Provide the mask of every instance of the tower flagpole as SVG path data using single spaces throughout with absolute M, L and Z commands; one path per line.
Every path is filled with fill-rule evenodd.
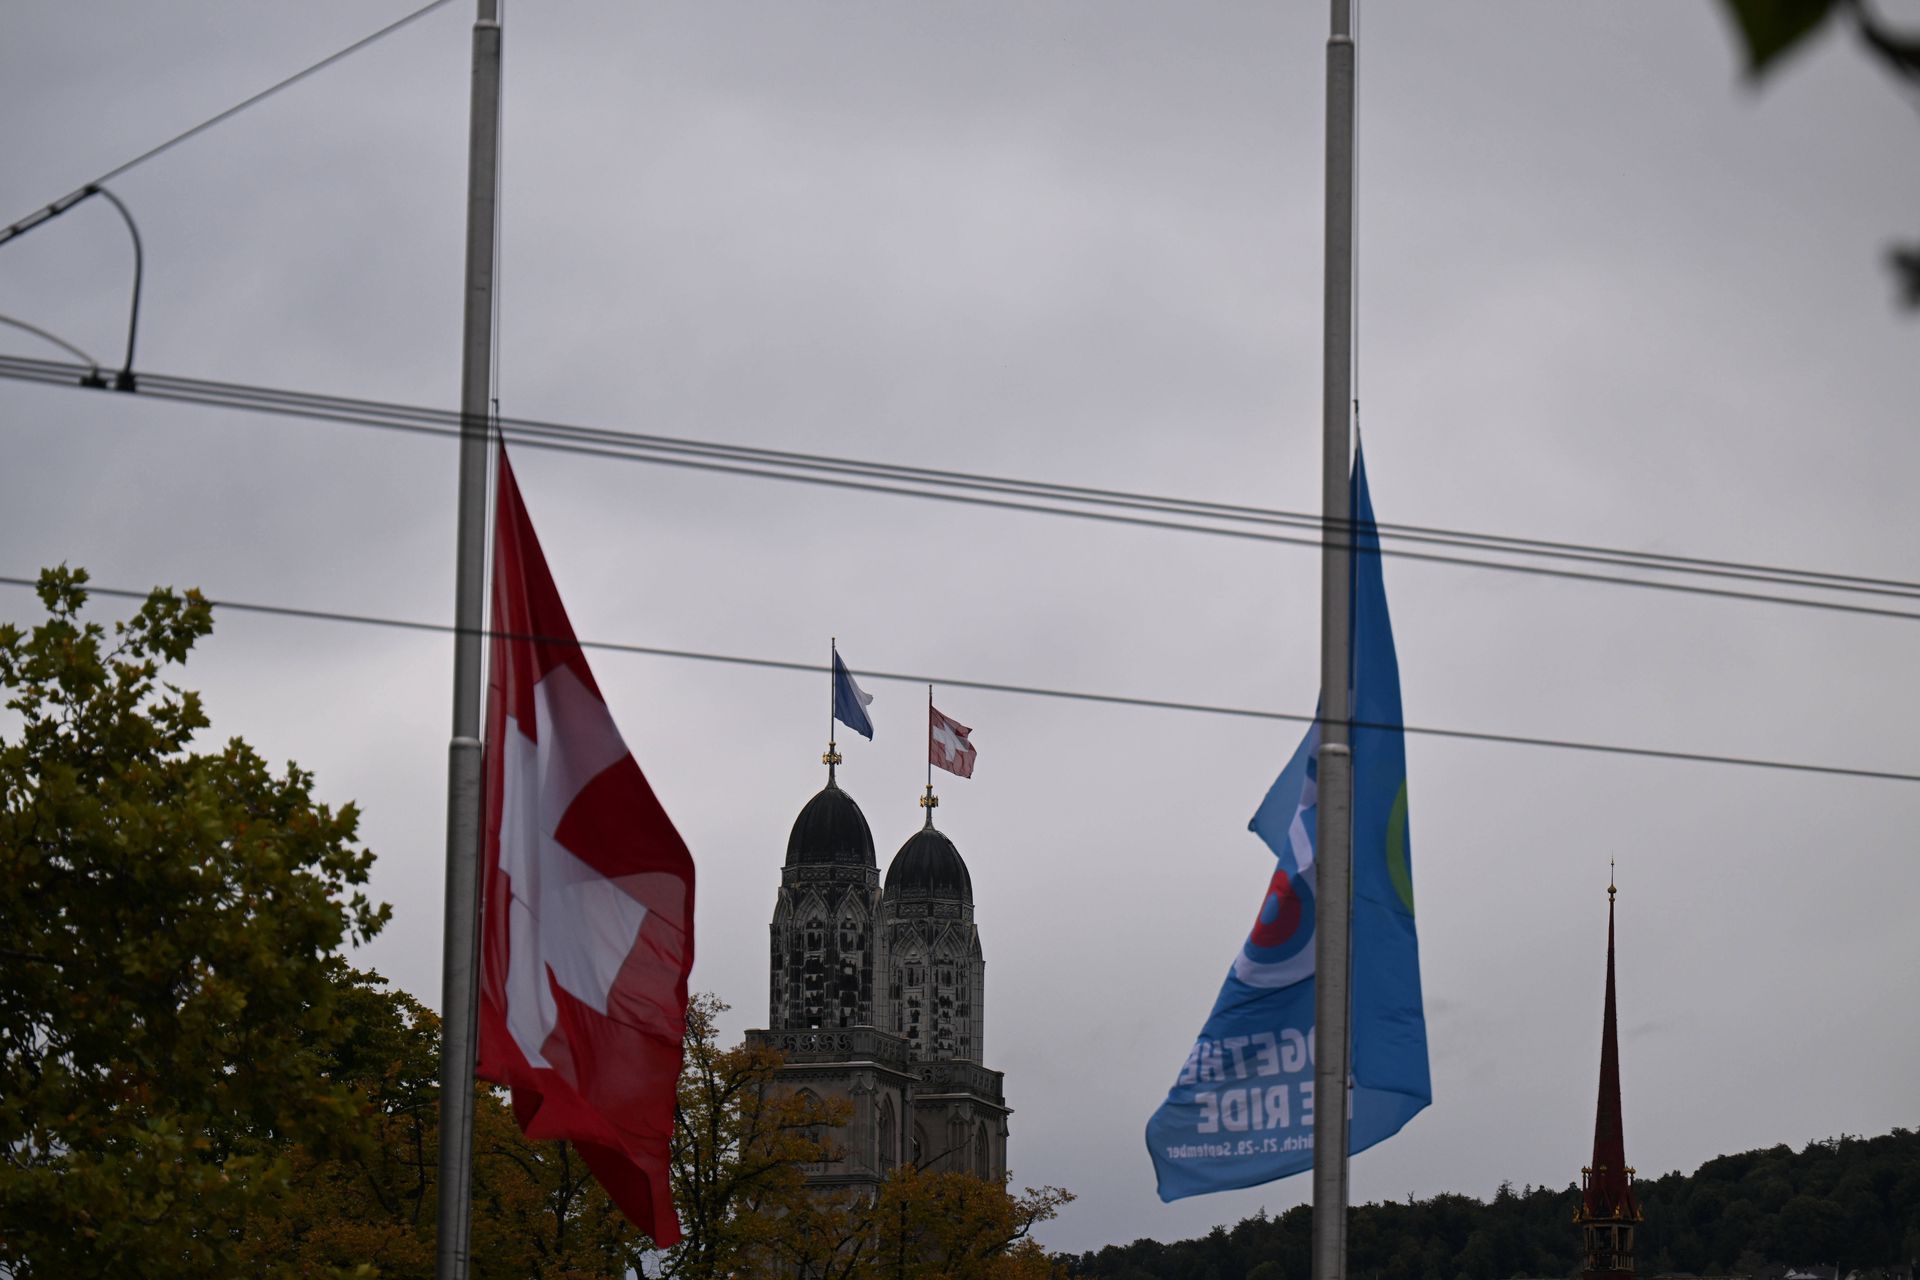
M 925 810 L 925 827 L 932 828 L 932 810 L 939 803 L 933 791 L 932 774 L 933 769 L 932 756 L 932 718 L 934 713 L 933 698 L 934 684 L 928 683 L 928 707 L 929 713 L 927 738 L 926 789 L 920 803 Z
M 837 751 L 837 680 L 838 674 L 837 637 L 831 637 L 830 642 L 829 691 L 829 744 L 823 759 L 829 770 L 829 784 L 835 783 L 837 764 L 842 760 Z
M 1323 351 L 1323 472 L 1321 666 L 1322 719 L 1318 764 L 1316 888 L 1320 903 L 1315 944 L 1316 1039 L 1311 1280 L 1345 1280 L 1349 1135 L 1352 799 L 1351 702 L 1351 420 L 1354 144 L 1354 83 L 1353 0 L 1332 0 L 1327 70 Z

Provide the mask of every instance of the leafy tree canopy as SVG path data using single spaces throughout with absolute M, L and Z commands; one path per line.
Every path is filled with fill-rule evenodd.
M 354 1029 L 341 1005 L 342 945 L 372 937 L 388 918 L 361 893 L 373 855 L 356 843 L 356 811 L 316 802 L 310 775 L 292 765 L 277 774 L 239 738 L 211 751 L 194 749 L 208 722 L 199 697 L 162 680 L 211 629 L 211 609 L 197 592 L 155 591 L 131 618 L 108 629 L 84 618 L 87 574 L 64 568 L 44 571 L 37 586 L 46 619 L 28 630 L 0 624 L 0 1111 L 0 1264 L 16 1277 L 104 1274 L 211 1277 L 243 1274 L 242 1247 L 250 1232 L 280 1211 L 292 1171 L 289 1144 L 332 1155 L 359 1142 L 352 1091 L 328 1075 L 329 1055 Z
M 782 1058 L 776 1051 L 744 1045 L 725 1050 L 718 1046 L 716 1020 L 727 1006 L 704 994 L 691 1002 L 672 1154 L 675 1198 L 686 1238 L 646 1272 L 677 1280 L 719 1280 L 723 1277 L 809 1277 L 813 1280 L 1043 1280 L 1057 1268 L 1031 1238 L 1031 1230 L 1073 1197 L 1051 1186 L 1013 1197 L 1003 1185 L 960 1173 L 933 1173 L 907 1166 L 894 1171 L 876 1194 L 837 1194 L 807 1187 L 807 1169 L 843 1157 L 833 1135 L 850 1115 L 844 1101 L 820 1099 L 778 1083 Z

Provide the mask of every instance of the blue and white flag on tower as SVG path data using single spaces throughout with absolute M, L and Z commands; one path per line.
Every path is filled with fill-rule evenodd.
M 833 718 L 871 740 L 873 736 L 873 726 L 866 708 L 874 699 L 857 685 L 837 651 L 837 645 L 833 651 Z
M 1261 803 L 1249 826 L 1277 856 L 1251 932 L 1239 949 L 1208 1018 L 1164 1103 L 1148 1121 L 1146 1134 L 1162 1200 L 1251 1186 L 1310 1169 L 1313 1161 L 1316 877 L 1317 757 L 1321 731 L 1316 723 L 1309 731 Z M 1380 565 L 1379 541 L 1361 456 L 1356 455 L 1353 479 L 1353 868 L 1350 1152 L 1359 1152 L 1394 1134 L 1432 1101 L 1413 909 L 1402 715 L 1397 666 Z

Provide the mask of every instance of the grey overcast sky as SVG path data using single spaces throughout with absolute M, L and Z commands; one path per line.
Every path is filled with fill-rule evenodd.
M 1318 503 L 1323 3 L 519 2 L 507 11 L 500 394 L 507 413 L 1297 509 Z M 1716 5 L 1403 1 L 1360 14 L 1359 390 L 1375 500 L 1382 519 L 1920 579 L 1920 324 L 1893 309 L 1884 247 L 1920 231 L 1920 118 L 1848 39 L 1828 38 L 1751 92 Z M 1628 1155 L 1647 1176 L 1757 1146 L 1916 1123 L 1920 786 L 1417 739 L 1407 745 L 1435 1104 L 1353 1167 L 1358 1200 L 1571 1181 L 1587 1156 L 1597 1064 L 1608 858 L 1619 858 L 1622 1039 Z M 853 666 L 1306 711 L 1317 695 L 1314 553 L 521 451 L 520 481 L 581 636 L 821 662 L 833 634 Z M 1305 1200 L 1307 1179 L 1160 1206 L 1140 1135 L 1206 1013 L 1270 873 L 1246 821 L 1299 727 L 950 690 L 939 703 L 976 731 L 977 776 L 943 780 L 940 819 L 971 863 L 988 966 L 986 1059 L 1007 1074 L 1015 1183 L 1063 1183 L 1081 1196 L 1043 1236 L 1059 1249 L 1186 1234 Z M 160 371 L 448 406 L 456 404 L 470 5 L 464 0 L 118 180 L 148 254 L 139 365 Z M 444 441 L 1 383 L 0 573 L 70 561 L 110 586 L 197 585 L 216 597 L 450 621 L 455 455 Z M 1916 625 L 1399 561 L 1386 564 L 1410 722 L 1920 771 Z M 359 959 L 436 1004 L 451 643 L 442 637 L 228 614 L 188 670 L 218 729 L 315 770 L 326 798 L 359 801 L 393 924 Z M 12 219 L 406 11 L 407 4 L 10 0 L 0 17 L 0 218 Z M 700 863 L 698 986 L 730 1001 L 729 1035 L 766 1018 L 766 930 L 790 821 L 821 781 L 826 679 L 607 653 L 593 659 L 615 716 Z M 118 360 L 130 262 L 124 230 L 98 200 L 0 250 L 0 310 Z M 846 744 L 844 774 L 886 858 L 919 823 L 923 692 L 871 681 L 878 739 Z M 29 593 L 3 591 L 0 617 L 33 618 Z M 10 330 L 0 350 L 57 356 Z

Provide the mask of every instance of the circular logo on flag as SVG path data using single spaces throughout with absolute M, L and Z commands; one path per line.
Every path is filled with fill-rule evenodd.
M 1234 975 L 1245 984 L 1269 988 L 1287 986 L 1312 976 L 1314 968 L 1315 902 L 1311 875 L 1290 874 L 1283 867 L 1276 867 L 1248 938 L 1234 962 Z
M 1386 839 L 1387 865 L 1390 881 L 1398 899 L 1409 915 L 1414 915 L 1414 901 L 1408 842 L 1408 815 L 1407 784 L 1403 779 L 1389 815 Z

